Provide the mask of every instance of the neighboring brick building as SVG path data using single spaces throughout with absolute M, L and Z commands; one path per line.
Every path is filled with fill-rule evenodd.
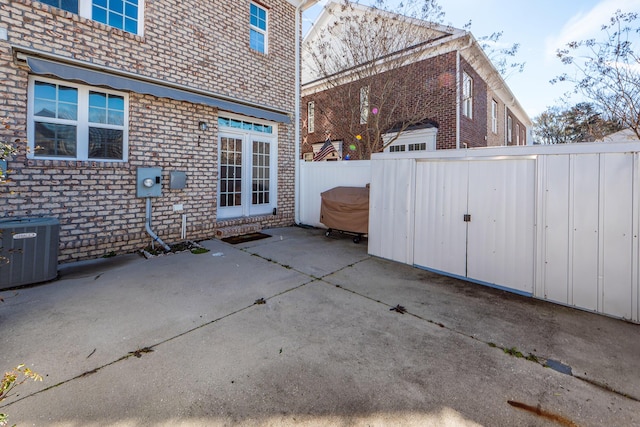
M 296 43 L 301 35 L 299 13 L 316 0 L 207 1 L 131 0 L 105 2 L 94 0 L 11 0 L 0 5 L 0 77 L 3 87 L 0 106 L 10 128 L 0 130 L 0 137 L 19 146 L 19 154 L 8 162 L 10 184 L 0 186 L 0 218 L 46 216 L 60 220 L 60 262 L 101 257 L 106 254 L 132 252 L 152 242 L 145 230 L 146 198 L 137 197 L 137 168 L 161 168 L 161 197 L 152 198 L 153 230 L 165 243 L 179 243 L 185 214 L 187 239 L 196 240 L 273 226 L 294 224 L 294 170 L 296 146 Z M 171 172 L 185 172 L 186 186 L 170 186 Z
M 531 143 L 528 137 L 532 123 L 495 68 L 469 32 L 408 18 L 396 20 L 412 26 L 424 26 L 423 38 L 416 38 L 396 52 L 387 52 L 380 61 L 369 61 L 378 69 L 385 69 L 379 63 L 388 63 L 387 69 L 373 77 L 362 77 L 365 66 L 352 65 L 345 71 L 333 74 L 327 79 L 313 58 L 327 57 L 318 47 L 334 44 L 332 50 L 340 56 L 340 39 L 329 40 L 332 32 L 340 33 L 340 26 L 354 25 L 360 27 L 379 24 L 385 20 L 393 20 L 400 16 L 357 4 L 346 7 L 343 3 L 329 2 L 303 41 L 302 113 L 303 121 L 301 151 L 303 156 L 321 143 L 326 132 L 331 132 L 335 140 L 343 141 L 342 152 L 353 158 L 367 158 L 369 154 L 360 149 L 358 139 L 373 129 L 370 121 L 383 118 L 373 116 L 379 111 L 374 97 L 383 85 L 395 84 L 399 89 L 394 100 L 384 99 L 385 104 L 394 106 L 394 117 L 383 119 L 390 123 L 400 123 L 420 119 L 415 115 L 408 119 L 407 112 L 419 111 L 423 116 L 420 122 L 406 130 L 406 134 L 386 150 L 456 149 L 506 145 L 526 145 Z M 367 110 L 368 117 L 357 124 L 354 102 Z M 379 18 L 357 18 L 350 24 L 346 14 L 377 14 Z M 364 93 L 366 107 L 354 96 L 347 105 L 343 99 L 358 93 Z M 355 117 L 348 132 L 339 120 Z M 382 133 L 397 134 L 397 127 L 390 126 Z M 390 36 L 383 31 L 369 31 L 379 37 Z M 354 45 L 358 45 L 358 41 L 348 40 Z M 418 30 L 411 34 L 421 34 Z

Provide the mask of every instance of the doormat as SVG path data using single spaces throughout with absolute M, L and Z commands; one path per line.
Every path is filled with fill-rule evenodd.
M 221 239 L 224 242 L 232 244 L 236 244 L 253 241 L 271 237 L 271 235 L 266 234 L 258 232 L 254 232 L 256 233 L 251 233 L 243 235 L 229 237 Z

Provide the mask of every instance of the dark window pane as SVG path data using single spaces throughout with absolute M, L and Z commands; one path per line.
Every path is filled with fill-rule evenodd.
M 88 157 L 92 159 L 123 159 L 123 131 L 121 130 L 89 127 L 89 153 Z
M 76 126 L 47 123 L 35 122 L 35 134 L 34 143 L 36 156 L 49 156 L 72 157 L 76 157 L 77 135 Z
M 78 0 L 39 0 L 43 3 L 49 5 L 77 14 L 78 12 Z

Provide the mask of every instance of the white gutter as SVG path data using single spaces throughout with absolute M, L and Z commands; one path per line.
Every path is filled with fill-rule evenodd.
M 456 52 L 456 149 L 460 149 L 460 131 L 461 125 L 460 120 L 461 116 L 460 112 L 461 104 L 461 87 L 462 81 L 460 73 L 461 70 L 460 65 L 460 52 L 458 49 Z
M 301 119 L 300 115 L 301 103 L 301 19 L 302 11 L 316 3 L 318 0 L 303 0 L 296 6 L 295 27 L 296 32 L 295 39 L 295 120 L 294 142 L 295 146 L 294 183 L 294 220 L 296 224 L 300 224 L 300 192 L 301 188 L 300 181 L 300 154 L 301 132 L 300 125 Z
M 464 34 L 469 36 L 469 43 L 464 47 L 460 48 L 456 50 L 456 149 L 461 149 L 460 144 L 461 140 L 460 136 L 461 122 L 461 103 L 462 89 L 461 62 L 460 60 L 461 56 L 460 52 L 471 47 L 474 41 L 473 36 L 467 31 L 465 31 Z

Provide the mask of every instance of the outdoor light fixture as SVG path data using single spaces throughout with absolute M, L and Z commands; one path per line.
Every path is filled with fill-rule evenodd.
M 206 131 L 208 128 L 208 126 L 206 122 L 200 121 L 198 126 L 201 131 Z

